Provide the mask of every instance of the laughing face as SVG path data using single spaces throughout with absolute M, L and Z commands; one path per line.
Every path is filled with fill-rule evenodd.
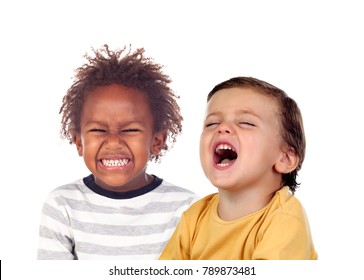
M 79 155 L 83 157 L 86 165 L 93 174 L 98 185 L 108 190 L 117 191 L 128 191 L 137 189 L 146 185 L 153 179 L 145 173 L 146 167 L 152 153 L 157 155 L 164 144 L 164 133 L 153 133 L 153 120 L 149 105 L 146 98 L 142 92 L 116 84 L 97 88 L 88 95 L 84 104 L 81 116 L 81 131 L 76 136 L 76 144 Z
M 200 157 L 202 166 L 206 176 L 217 188 L 230 190 L 254 187 L 263 187 L 275 180 L 279 183 L 282 175 L 276 171 L 275 165 L 282 155 L 282 140 L 280 134 L 280 123 L 277 103 L 273 97 L 257 92 L 249 88 L 231 88 L 217 91 L 208 102 L 203 130 L 200 140 Z

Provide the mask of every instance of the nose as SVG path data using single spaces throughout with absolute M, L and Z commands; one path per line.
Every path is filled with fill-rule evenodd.
M 112 148 L 115 149 L 120 148 L 124 146 L 123 143 L 123 139 L 122 141 L 121 136 L 115 133 L 109 133 L 106 138 L 104 142 L 108 148 Z
M 225 123 L 221 123 L 218 129 L 218 133 L 221 134 L 231 134 L 233 133 L 233 129 L 227 124 Z

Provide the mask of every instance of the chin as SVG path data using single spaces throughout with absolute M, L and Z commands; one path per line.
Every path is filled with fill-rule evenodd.
M 214 185 L 216 188 L 221 189 L 228 189 L 232 188 L 233 184 L 229 183 L 226 179 L 221 178 L 217 179 L 210 179 L 212 178 L 209 179 L 213 186 Z

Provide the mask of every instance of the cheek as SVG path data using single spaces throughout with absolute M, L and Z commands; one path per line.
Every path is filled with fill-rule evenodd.
M 94 156 L 94 155 L 99 149 L 101 144 L 98 142 L 101 142 L 96 140 L 98 139 L 94 139 L 92 140 L 88 138 L 84 139 L 83 138 L 82 145 L 82 152 L 84 157 L 87 156 Z
M 210 156 L 209 153 L 210 148 L 210 144 L 209 137 L 204 133 L 202 133 L 200 137 L 199 149 L 200 157 L 201 164 L 207 163 L 206 162 Z
M 201 157 L 203 154 L 203 150 L 205 149 L 206 145 L 206 137 L 203 132 L 200 137 L 199 145 L 200 155 Z
M 139 159 L 148 160 L 151 154 L 156 153 L 155 148 L 152 147 L 154 143 L 151 138 L 141 138 L 137 139 L 130 139 L 126 142 L 127 148 L 133 155 L 135 159 Z

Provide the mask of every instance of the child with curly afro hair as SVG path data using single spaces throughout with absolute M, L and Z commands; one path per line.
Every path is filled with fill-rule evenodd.
M 110 50 L 107 44 L 97 50 L 93 49 L 94 56 L 85 55 L 87 62 L 76 70 L 74 82 L 64 97 L 60 112 L 62 116 L 61 137 L 68 140 L 76 146 L 79 156 L 83 157 L 85 164 L 92 174 L 51 191 L 43 206 L 39 235 L 38 259 L 157 259 L 169 239 L 183 211 L 189 207 L 198 197 L 189 190 L 171 184 L 156 176 L 147 173 L 147 165 L 150 160 L 159 161 L 162 155 L 170 148 L 168 142 L 173 144 L 182 130 L 182 118 L 176 96 L 169 86 L 171 79 L 161 71 L 163 67 L 144 55 L 144 48 L 138 49 L 133 52 L 125 47 L 114 51 Z

